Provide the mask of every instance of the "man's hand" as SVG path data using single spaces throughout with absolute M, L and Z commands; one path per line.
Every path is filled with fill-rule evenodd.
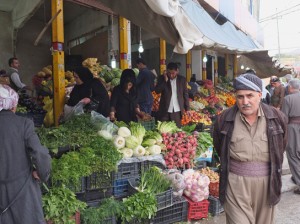
M 32 174 L 33 178 L 37 180 L 41 180 L 40 179 L 38 175 L 37 171 L 33 171 Z
M 163 73 L 164 78 L 165 82 L 167 82 L 169 78 L 168 77 L 166 69 Z

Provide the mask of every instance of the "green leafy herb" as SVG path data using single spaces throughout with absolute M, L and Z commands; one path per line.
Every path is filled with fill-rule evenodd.
M 213 146 L 213 139 L 210 134 L 211 133 L 205 132 L 200 132 L 198 136 L 198 141 L 197 154 L 198 156 L 206 151 L 208 148 Z
M 72 191 L 67 188 L 63 187 L 58 187 L 60 188 L 53 188 L 42 197 L 44 214 L 46 220 L 50 220 L 54 223 L 75 224 L 75 220 L 71 217 L 75 215 L 76 211 L 78 211 L 82 210 L 86 207 L 86 203 L 77 200 L 75 195 Z
M 122 223 L 126 223 L 127 222 L 132 223 L 132 221 L 137 221 L 141 223 L 146 219 L 150 219 L 155 216 L 155 215 L 157 211 L 157 201 L 155 195 L 152 193 L 147 191 L 145 192 L 139 192 L 127 198 L 123 199 L 123 204 L 121 214 Z

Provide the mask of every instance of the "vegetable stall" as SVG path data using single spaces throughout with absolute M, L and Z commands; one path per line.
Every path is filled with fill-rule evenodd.
M 51 75 L 44 75 L 39 71 L 39 82 L 35 81 L 43 90 L 48 92 L 41 100 L 47 113 L 44 121 L 45 125 L 37 129 L 41 141 L 50 151 L 52 158 L 52 171 L 50 180 L 42 185 L 45 219 L 50 223 L 174 223 L 201 219 L 220 214 L 223 210 L 218 198 L 219 183 L 218 166 L 218 157 L 213 149 L 212 124 L 216 116 L 225 109 L 235 104 L 231 83 L 224 78 L 215 88 L 210 80 L 201 81 L 197 93 L 190 101 L 191 110 L 186 112 L 182 118 L 182 128 L 178 129 L 174 122 L 161 122 L 149 117 L 145 120 L 128 124 L 116 121 L 113 123 L 94 111 L 74 116 L 58 127 L 52 127 L 50 118 L 52 113 L 51 94 Z M 117 69 L 111 69 L 91 58 L 84 61 L 83 65 L 89 68 L 95 76 L 101 79 L 108 91 L 118 84 L 122 70 Z M 66 72 L 66 87 L 72 88 L 73 77 L 71 72 Z M 160 95 L 153 93 L 154 99 L 153 112 L 158 111 Z M 41 69 L 46 73 L 51 74 L 47 69 Z

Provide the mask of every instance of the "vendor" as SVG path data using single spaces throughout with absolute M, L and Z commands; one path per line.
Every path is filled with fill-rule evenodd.
M 29 86 L 21 82 L 18 69 L 19 69 L 20 64 L 18 58 L 14 57 L 12 58 L 10 58 L 8 62 L 9 66 L 9 68 L 7 72 L 7 76 L 9 77 L 10 81 L 10 85 L 15 91 L 19 91 L 21 89 L 25 89 L 33 91 L 32 90 Z
M 87 105 L 92 101 L 98 105 L 96 111 L 106 117 L 109 115 L 109 108 L 110 110 L 109 102 L 109 98 L 108 93 L 104 86 L 99 79 L 93 77 L 93 75 L 89 69 L 85 67 L 79 67 L 74 70 L 74 76 L 76 84 L 70 94 L 70 97 L 66 104 L 72 108 L 80 102 L 81 102 Z
M 120 84 L 114 88 L 112 93 L 111 100 L 111 105 L 110 120 L 115 121 L 113 120 L 123 121 L 127 123 L 131 121 L 137 121 L 137 119 L 136 115 L 142 117 L 143 115 L 141 112 L 137 103 L 137 102 L 136 79 L 134 71 L 131 69 L 125 69 L 122 73 L 120 80 Z

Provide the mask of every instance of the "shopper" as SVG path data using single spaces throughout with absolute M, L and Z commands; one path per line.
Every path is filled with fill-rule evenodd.
M 112 93 L 111 100 L 111 105 L 110 120 L 113 121 L 117 120 L 118 121 L 122 121 L 128 123 L 131 121 L 137 121 L 137 116 L 138 114 L 142 119 L 143 115 L 140 110 L 137 102 L 136 79 L 134 71 L 131 69 L 125 69 L 122 73 L 119 85 L 114 88 Z
M 155 88 L 156 93 L 161 93 L 161 97 L 159 107 L 159 117 L 161 121 L 175 121 L 177 126 L 181 128 L 181 119 L 184 112 L 189 110 L 189 100 L 188 96 L 187 83 L 185 77 L 180 76 L 178 66 L 175 62 L 170 62 L 167 66 L 167 72 L 159 78 L 157 86 Z
M 10 58 L 8 62 L 9 66 L 9 68 L 7 72 L 7 76 L 9 76 L 10 80 L 10 85 L 15 91 L 19 91 L 19 90 L 24 88 L 25 89 L 33 91 L 32 90 L 32 89 L 21 81 L 18 69 L 19 71 L 20 64 L 18 58 L 14 57 L 12 58 Z
M 237 77 L 234 81 L 234 87 L 236 91 L 236 105 L 226 110 L 215 120 L 213 138 L 215 147 L 220 157 L 221 168 L 220 173 L 219 199 L 224 206 L 227 224 L 245 223 L 258 224 L 269 224 L 274 223 L 275 205 L 280 201 L 281 187 L 281 171 L 284 152 L 287 140 L 287 118 L 282 112 L 261 102 L 262 88 L 262 80 L 253 74 L 247 73 Z
M 191 88 L 188 92 L 189 92 L 189 98 L 193 99 L 196 94 L 198 91 L 199 86 L 196 82 L 196 76 L 197 75 L 193 74 L 191 80 L 190 78 L 190 82 L 188 83 Z
M 136 59 L 136 64 L 139 70 L 139 73 L 137 77 L 136 84 L 137 94 L 138 98 L 137 101 L 139 105 L 141 111 L 142 111 L 148 114 L 151 114 L 152 107 L 153 103 L 153 99 L 152 92 L 154 88 L 154 83 L 155 77 L 154 75 L 147 67 L 145 60 L 141 58 Z
M 292 175 L 292 179 L 298 187 L 294 192 L 297 194 L 300 194 L 300 136 L 300 91 L 299 93 L 300 86 L 300 82 L 298 79 L 294 79 L 289 81 L 288 85 L 289 95 L 284 98 L 283 103 L 281 110 L 287 116 L 289 121 L 288 126 L 288 142 L 286 150 L 287 152 L 287 157 Z
M 94 104 L 95 108 L 94 109 L 99 113 L 106 117 L 109 117 L 110 105 L 108 93 L 104 86 L 99 79 L 93 77 L 93 75 L 89 69 L 85 67 L 79 67 L 74 70 L 74 76 L 76 84 L 72 91 L 71 91 L 69 100 L 67 102 L 68 107 L 73 107 L 80 102 L 82 102 L 87 105 Z
M 50 157 L 47 149 L 42 146 L 36 133 L 34 125 L 32 121 L 23 117 L 15 115 L 16 108 L 18 103 L 18 95 L 13 89 L 6 85 L 0 85 L 0 146 L 0 224 L 27 223 L 45 223 L 42 207 L 41 192 L 38 181 L 46 182 L 49 176 L 51 164 Z
M 282 105 L 283 100 L 285 95 L 285 89 L 280 80 L 278 77 L 273 77 L 271 80 L 271 84 L 274 88 L 273 93 L 271 96 L 271 105 L 278 109 L 280 109 Z

